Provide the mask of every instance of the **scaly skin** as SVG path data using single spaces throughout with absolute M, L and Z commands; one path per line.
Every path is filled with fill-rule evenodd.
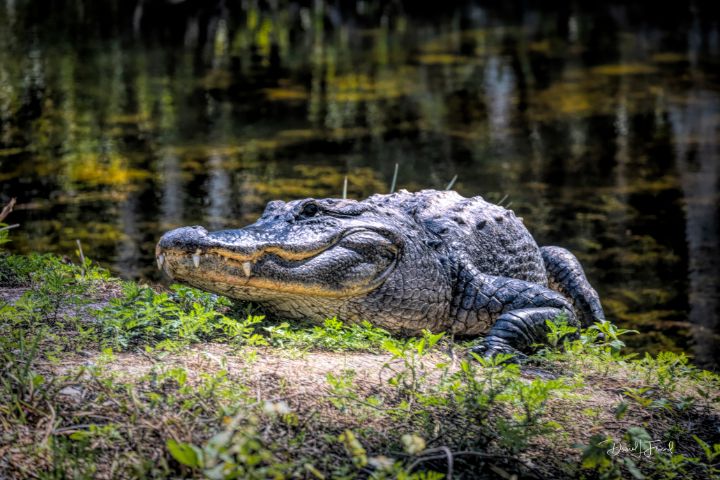
M 156 251 L 159 267 L 176 280 L 233 298 L 254 301 L 278 317 L 321 321 L 332 315 L 351 322 L 366 320 L 396 333 L 416 334 L 425 329 L 465 335 L 485 335 L 476 350 L 486 355 L 523 352 L 546 339 L 546 320 L 563 314 L 571 325 L 586 325 L 604 317 L 597 295 L 588 283 L 577 259 L 568 251 L 555 246 L 540 249 L 515 213 L 477 197 L 468 199 L 450 191 L 425 190 L 417 193 L 402 191 L 388 195 L 375 195 L 363 201 L 328 199 L 306 199 L 289 202 L 271 201 L 257 222 L 242 229 L 208 233 L 203 227 L 185 227 L 168 232 L 161 238 Z

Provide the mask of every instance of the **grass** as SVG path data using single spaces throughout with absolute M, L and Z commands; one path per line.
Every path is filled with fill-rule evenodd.
M 0 440 L 0 478 L 372 478 L 428 479 L 451 478 L 720 478 L 720 376 L 694 367 L 686 356 L 670 353 L 640 358 L 622 353 L 625 331 L 605 322 L 577 334 L 560 321 L 552 325 L 551 343 L 522 365 L 465 356 L 467 345 L 429 332 L 418 338 L 396 338 L 368 323 L 351 326 L 330 318 L 322 326 L 269 322 L 249 307 L 232 305 L 227 299 L 177 285 L 167 292 L 115 279 L 89 261 L 77 266 L 52 256 L 0 257 Z

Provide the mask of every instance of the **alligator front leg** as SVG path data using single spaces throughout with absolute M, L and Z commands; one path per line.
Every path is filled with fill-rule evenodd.
M 548 330 L 546 322 L 559 316 L 565 317 L 569 325 L 579 327 L 579 322 L 573 311 L 571 303 L 561 294 L 541 285 L 511 278 L 490 276 L 477 271 L 472 267 L 465 267 L 458 272 L 453 307 L 451 314 L 455 320 L 454 330 L 458 331 L 473 332 L 485 325 L 486 334 L 472 350 L 486 357 L 491 357 L 499 353 L 508 353 L 516 355 L 530 351 L 534 345 L 546 343 Z

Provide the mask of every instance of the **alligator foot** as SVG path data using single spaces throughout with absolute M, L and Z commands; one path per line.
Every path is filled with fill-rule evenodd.
M 505 362 L 514 363 L 520 363 L 527 359 L 527 356 L 518 350 L 514 348 L 504 339 L 497 337 L 490 338 L 484 338 L 480 340 L 478 344 L 470 348 L 469 352 L 477 354 L 477 355 L 486 359 L 492 359 L 500 354 L 508 354 L 513 356 Z
M 550 307 L 542 307 L 538 308 L 527 308 L 509 311 L 500 315 L 486 336 L 474 347 L 469 350 L 486 358 L 491 358 L 501 353 L 507 353 L 513 355 L 517 362 L 527 358 L 522 352 L 531 350 L 535 345 L 547 343 L 548 328 L 546 322 L 562 315 L 567 316 L 573 314 L 565 309 Z

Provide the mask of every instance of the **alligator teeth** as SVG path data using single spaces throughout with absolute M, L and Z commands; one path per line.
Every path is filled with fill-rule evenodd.
M 192 256 L 193 263 L 196 269 L 197 268 L 198 268 L 200 264 L 200 250 L 198 249 Z
M 158 268 L 161 271 L 164 264 L 165 258 L 163 254 L 161 254 L 156 257 Z
M 242 265 L 243 271 L 245 275 L 245 276 L 249 278 L 251 275 L 251 262 L 249 261 L 245 261 Z

